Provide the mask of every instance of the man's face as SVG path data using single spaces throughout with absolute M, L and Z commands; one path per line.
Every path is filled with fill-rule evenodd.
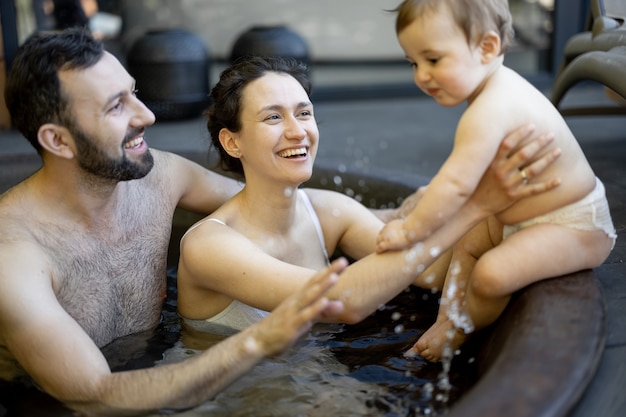
M 92 174 L 98 177 L 118 181 L 127 181 L 142 178 L 148 174 L 152 168 L 154 163 L 152 155 L 149 150 L 141 154 L 139 160 L 131 161 L 124 152 L 121 157 L 108 156 L 105 149 L 98 147 L 98 139 L 90 137 L 75 124 L 67 128 L 74 138 L 77 150 L 77 154 L 76 158 L 79 165 L 85 172 Z M 122 144 L 130 143 L 138 133 L 135 128 L 127 133 Z
M 59 73 L 63 93 L 68 99 L 68 118 L 66 126 L 73 139 L 75 157 L 79 165 L 84 171 L 102 178 L 123 181 L 141 178 L 149 173 L 153 165 L 153 158 L 144 139 L 145 128 L 154 123 L 154 115 L 135 95 L 135 81 L 126 71 L 116 58 L 107 52 L 95 66 L 81 70 L 66 70 Z

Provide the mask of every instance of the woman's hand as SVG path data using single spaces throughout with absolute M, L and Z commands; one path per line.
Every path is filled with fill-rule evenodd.
M 544 170 L 560 156 L 561 150 L 557 148 L 534 160 L 539 153 L 554 140 L 552 133 L 535 135 L 534 126 L 529 125 L 517 129 L 508 135 L 503 141 L 494 159 L 482 178 L 470 201 L 492 214 L 501 212 L 520 199 L 546 192 L 555 188 L 560 184 L 560 178 L 555 178 L 539 183 L 533 183 L 532 179 Z M 518 149 L 517 148 L 523 141 L 529 141 Z

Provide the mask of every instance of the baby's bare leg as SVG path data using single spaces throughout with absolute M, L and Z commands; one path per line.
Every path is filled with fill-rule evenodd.
M 512 235 L 495 248 L 484 255 L 478 262 L 471 277 L 465 301 L 465 308 L 477 329 L 483 328 L 494 322 L 502 312 L 512 294 L 528 285 L 541 280 L 599 266 L 607 257 L 611 249 L 612 241 L 603 231 L 583 231 L 557 225 L 539 224 L 522 230 Z
M 504 310 L 512 294 L 530 284 L 544 279 L 598 266 L 605 260 L 611 249 L 612 242 L 603 231 L 580 231 L 562 226 L 545 224 L 530 227 L 512 235 L 498 246 L 484 254 L 477 262 L 471 274 L 465 296 L 463 309 L 474 325 L 474 330 L 481 329 L 493 323 Z M 441 360 L 445 343 L 454 351 L 464 343 L 467 336 L 450 320 L 439 323 L 428 331 L 429 335 L 428 341 L 420 339 L 413 349 L 426 359 L 433 361 Z
M 599 266 L 610 253 L 612 241 L 603 231 L 582 231 L 558 225 L 542 224 L 524 229 L 512 235 L 505 241 L 482 255 L 476 263 L 469 279 L 462 310 L 471 320 L 475 329 L 481 329 L 493 323 L 501 314 L 513 293 L 537 281 Z M 460 347 L 466 338 L 463 332 L 459 331 L 451 320 L 440 320 L 424 334 L 412 350 L 430 361 L 440 360 L 446 342 L 454 350 Z
M 455 245 L 443 288 L 443 293 L 436 321 L 419 339 L 407 354 L 418 354 L 431 361 L 429 350 L 436 352 L 432 357 L 440 357 L 440 353 L 449 337 L 449 331 L 455 326 L 450 320 L 451 314 L 458 314 L 461 309 L 470 275 L 478 258 L 499 243 L 502 233 L 501 225 L 495 219 L 491 218 L 472 229 Z
M 513 293 L 537 281 L 599 266 L 611 252 L 612 240 L 602 231 L 581 231 L 558 225 L 542 224 L 524 229 L 512 235 L 496 247 L 483 254 L 476 263 L 469 280 L 464 301 L 464 311 L 472 321 L 475 330 L 481 329 L 493 323 L 501 314 Z M 455 327 L 451 320 L 446 320 L 430 330 L 431 336 L 427 343 L 418 342 L 414 348 L 421 356 L 430 361 L 437 361 L 441 360 L 445 343 L 454 351 L 464 343 L 467 336 L 459 329 Z

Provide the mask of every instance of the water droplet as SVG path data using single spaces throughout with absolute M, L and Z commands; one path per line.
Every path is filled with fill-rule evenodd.
M 399 334 L 403 332 L 404 330 L 404 326 L 400 324 L 401 325 L 397 325 L 394 329 L 394 332 L 397 334 Z
M 401 313 L 397 312 L 394 312 L 391 317 L 392 320 L 395 321 L 399 320 L 401 317 Z
M 338 186 L 340 186 L 342 184 L 342 180 L 341 176 L 334 176 L 333 179 L 334 184 Z
M 289 197 L 293 196 L 294 192 L 294 189 L 290 187 L 286 187 L 284 191 L 284 195 L 287 197 Z
M 461 270 L 460 264 L 458 261 L 454 261 L 456 262 L 453 262 L 450 269 L 452 275 L 457 276 L 460 274 Z
M 421 242 L 419 242 L 413 246 L 410 252 L 414 252 L 417 255 L 419 255 L 423 253 L 424 251 L 424 244 Z
M 417 353 L 411 349 L 405 352 L 404 352 L 403 356 L 408 359 L 411 359 L 416 357 L 417 355 Z

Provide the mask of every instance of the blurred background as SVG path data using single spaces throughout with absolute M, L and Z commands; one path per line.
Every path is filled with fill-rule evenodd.
M 9 65 L 18 45 L 35 31 L 52 30 L 72 25 L 89 26 L 95 35 L 105 40 L 108 48 L 125 64 L 134 45 L 152 31 L 183 29 L 198 37 L 206 49 L 209 63 L 207 74 L 209 85 L 230 60 L 236 41 L 247 31 L 260 27 L 280 27 L 288 29 L 305 43 L 307 58 L 311 66 L 314 84 L 319 93 L 316 100 L 411 95 L 418 94 L 394 33 L 394 13 L 390 12 L 400 1 L 378 0 L 317 0 L 313 2 L 301 2 L 293 0 L 265 0 L 252 2 L 247 0 L 0 0 L 2 32 L 0 73 Z M 573 34 L 584 29 L 588 9 L 586 0 L 509 0 L 516 31 L 515 45 L 506 58 L 506 63 L 540 88 L 549 87 L 559 66 L 564 43 Z

